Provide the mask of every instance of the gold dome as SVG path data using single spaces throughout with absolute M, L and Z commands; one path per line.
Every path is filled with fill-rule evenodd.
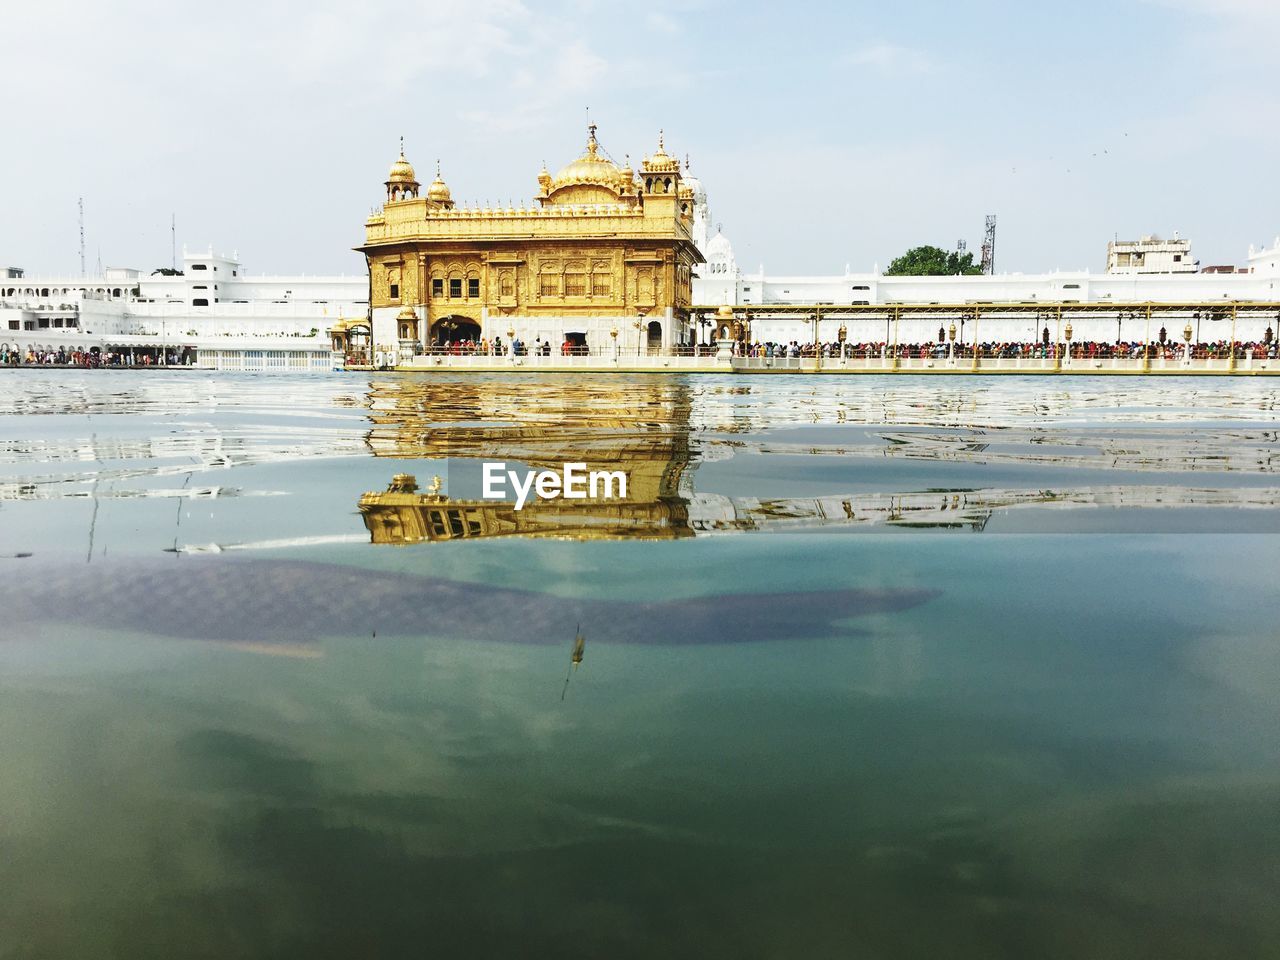
M 600 154 L 595 134 L 595 126 L 591 124 L 585 151 L 580 157 L 560 169 L 545 188 L 551 195 L 564 189 L 570 193 L 569 202 L 616 202 L 624 181 L 624 174 L 613 162 Z M 597 188 L 603 188 L 608 191 L 607 195 Z M 589 188 L 584 190 L 571 188 Z M 540 175 L 539 182 L 544 182 Z
M 438 161 L 437 164 L 437 170 L 435 178 L 428 187 L 427 196 L 430 200 L 440 203 L 447 203 L 451 202 L 451 193 L 445 182 L 442 180 Z
M 391 166 L 388 177 L 388 183 L 417 184 L 416 175 L 413 167 L 407 160 L 404 154 L 402 145 L 399 157 Z
M 619 183 L 622 188 L 624 193 L 632 193 L 635 189 L 635 174 L 630 164 L 629 154 L 624 160 L 624 165 L 620 168 Z

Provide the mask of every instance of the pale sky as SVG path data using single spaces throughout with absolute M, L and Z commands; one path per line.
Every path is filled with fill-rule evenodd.
M 686 3 L 524 2 L 517 0 L 271 3 L 10 2 L 5 9 L 0 71 L 8 120 L 0 160 L 0 264 L 23 266 L 29 275 L 78 272 L 77 197 L 84 196 L 88 264 L 164 267 L 170 260 L 170 213 L 176 213 L 178 248 L 238 250 L 250 273 L 363 273 L 363 259 L 352 252 L 404 135 L 407 154 L 425 185 L 438 158 L 456 201 L 531 199 L 542 160 L 554 171 L 582 151 L 588 106 L 602 143 L 618 161 L 652 150 L 663 127 L 669 153 L 688 154 L 744 269 L 793 274 L 868 270 L 917 244 L 980 246 L 984 214 L 998 214 L 997 272 L 1103 268 L 1107 240 L 1181 231 L 1202 263 L 1243 263 L 1249 243 L 1266 244 L 1280 231 L 1280 67 L 1280 0 L 1149 0 L 1061 3 L 1003 2 Z

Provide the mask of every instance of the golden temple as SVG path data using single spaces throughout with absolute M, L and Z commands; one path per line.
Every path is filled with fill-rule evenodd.
M 356 248 L 365 255 L 369 272 L 370 322 L 362 331 L 378 350 L 404 357 L 427 346 L 464 340 L 543 342 L 558 352 L 566 345 L 580 349 L 615 342 L 620 332 L 644 341 L 655 351 L 675 345 L 689 321 L 694 266 L 705 261 L 692 239 L 693 193 L 682 181 L 679 162 L 667 153 L 660 133 L 657 149 L 643 159 L 638 172 L 607 157 L 591 124 L 583 153 L 553 175 L 544 167 L 538 175 L 534 204 L 481 206 L 456 203 L 439 170 L 424 192 L 403 149 L 388 173 L 384 205 L 366 220 L 364 244 Z M 334 327 L 335 349 L 348 349 L 352 323 Z

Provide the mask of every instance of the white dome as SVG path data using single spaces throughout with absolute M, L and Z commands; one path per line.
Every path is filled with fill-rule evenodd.
M 695 202 L 700 204 L 706 202 L 706 192 L 700 180 L 695 177 L 685 177 L 683 180 L 684 185 L 692 191 Z
M 731 243 L 720 231 L 708 242 L 705 254 L 710 259 L 732 260 L 733 257 Z

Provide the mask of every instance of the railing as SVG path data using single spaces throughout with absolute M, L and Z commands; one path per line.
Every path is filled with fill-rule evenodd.
M 973 373 L 1168 373 L 1280 371 L 1280 360 L 1259 353 L 1240 352 L 1234 360 L 1229 355 L 1186 358 L 1180 354 L 1143 357 L 1087 357 L 1046 354 L 1039 356 L 956 355 L 896 356 L 890 351 L 842 357 L 754 356 L 720 358 L 712 350 L 695 356 L 690 353 L 628 354 L 577 353 L 572 355 L 509 355 L 421 353 L 397 365 L 404 370 L 473 370 L 477 371 L 530 370 L 710 371 L 753 373 Z

